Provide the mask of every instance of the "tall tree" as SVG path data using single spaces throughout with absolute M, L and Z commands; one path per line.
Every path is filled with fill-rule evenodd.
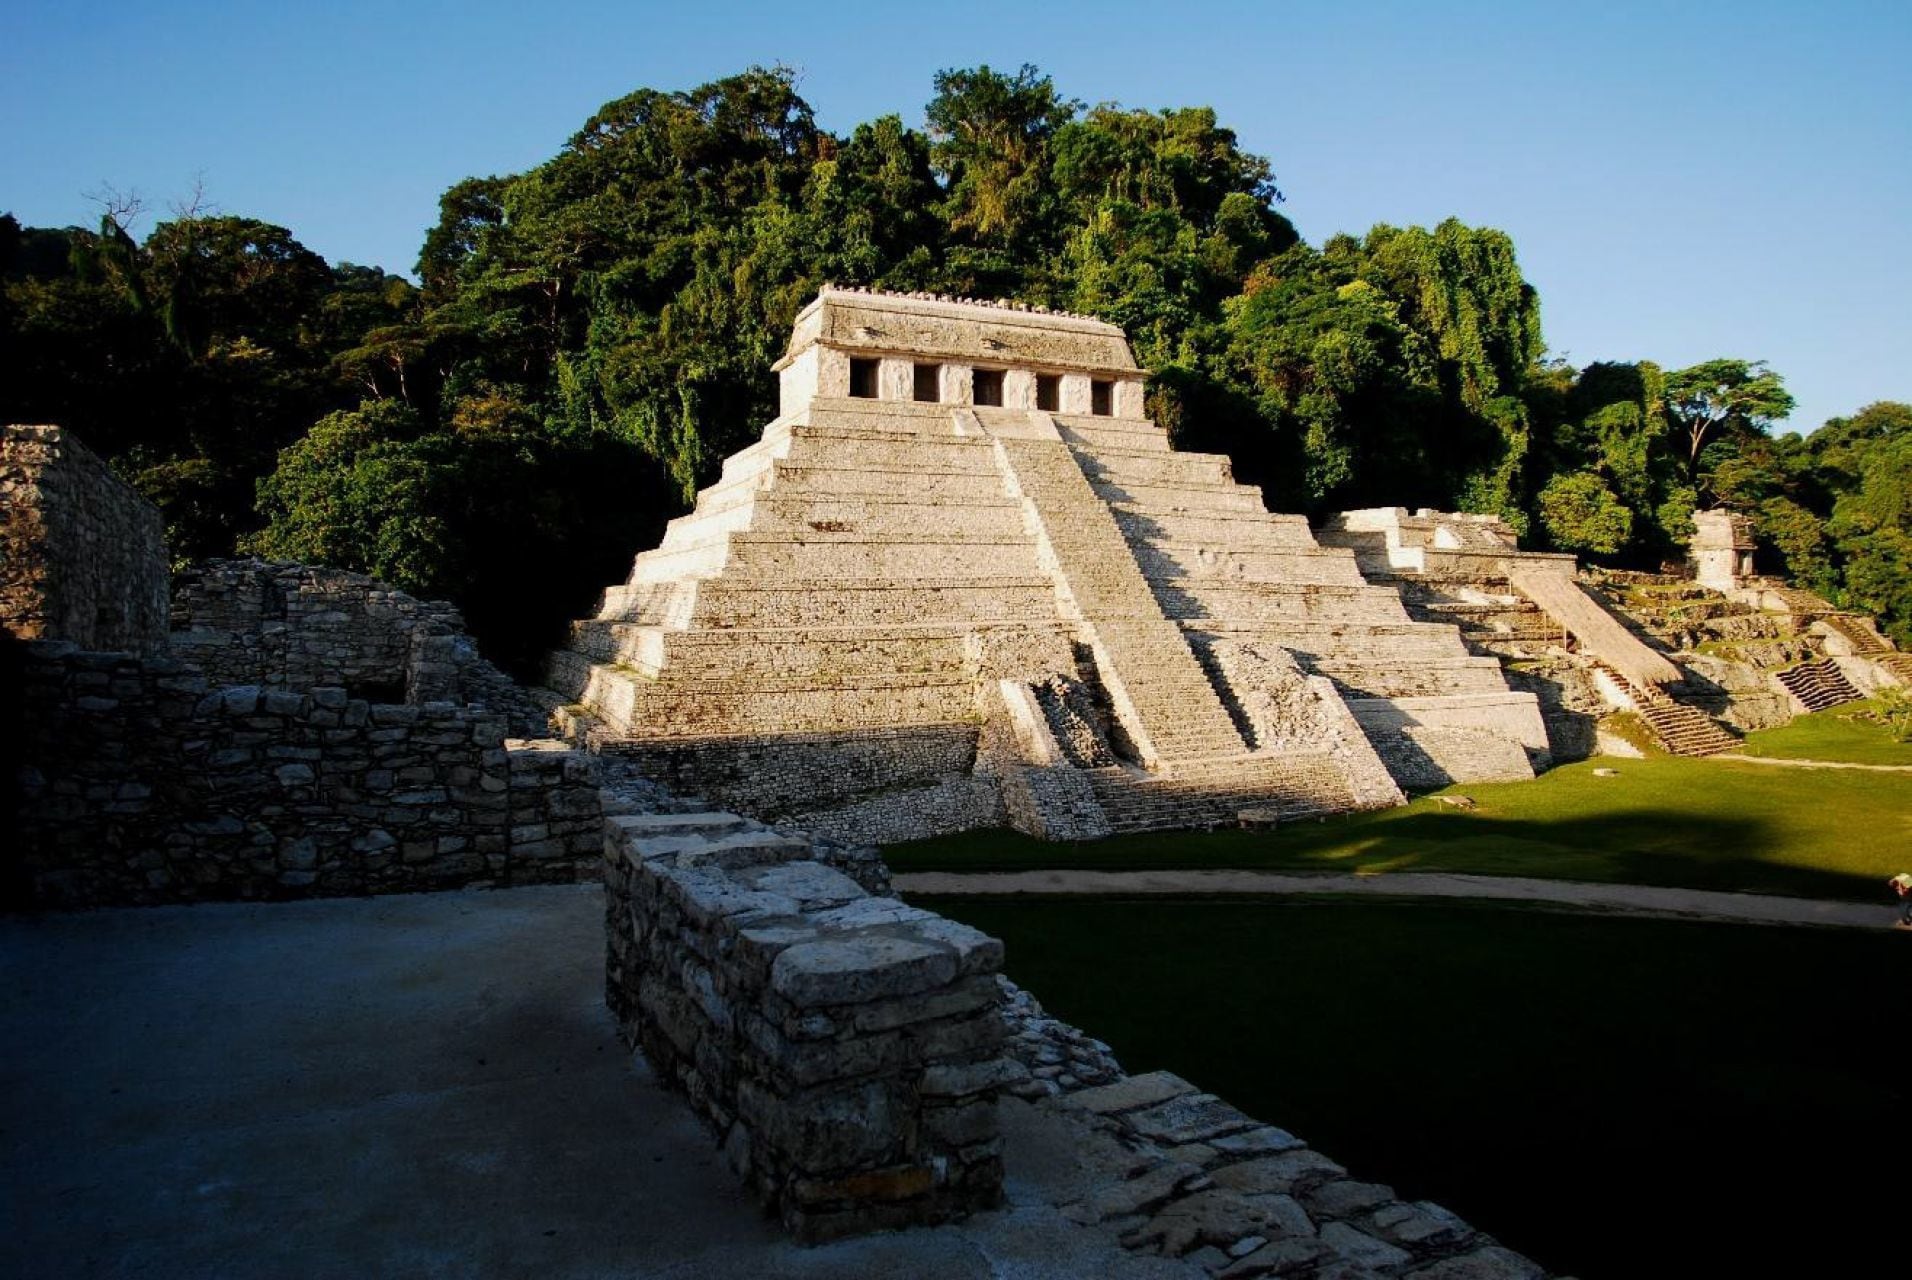
M 1762 434 L 1790 413 L 1795 403 L 1780 377 L 1762 361 L 1715 359 L 1669 373 L 1666 380 L 1666 409 L 1686 445 L 1686 462 L 1690 480 L 1700 480 L 1702 455 L 1710 443 Z

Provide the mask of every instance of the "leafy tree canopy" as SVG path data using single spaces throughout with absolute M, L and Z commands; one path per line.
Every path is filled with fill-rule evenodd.
M 1147 109 L 1074 101 L 1034 66 L 940 71 L 919 130 L 888 114 L 836 136 L 820 128 L 788 68 L 755 68 L 687 90 L 640 89 L 603 106 L 546 162 L 519 174 L 475 176 L 450 186 L 419 250 L 416 285 L 373 269 L 323 262 L 284 228 L 241 217 L 186 211 L 134 239 L 130 203 L 114 203 L 98 228 L 30 228 L 0 216 L 0 414 L 69 424 L 161 505 L 182 558 L 246 548 L 354 567 L 460 603 L 492 651 L 524 667 L 776 411 L 773 364 L 795 312 L 824 281 L 1002 297 L 1090 312 L 1124 326 L 1152 379 L 1148 409 L 1182 447 L 1224 451 L 1281 511 L 1398 504 L 1497 512 L 1542 543 L 1646 567 L 1677 555 L 1699 502 L 1732 502 L 1756 515 L 1766 555 L 1822 590 L 1912 627 L 1912 407 L 1874 404 L 1804 440 L 1769 433 L 1793 406 L 1777 371 L 1729 357 L 1669 371 L 1648 360 L 1573 368 L 1546 356 L 1537 297 L 1506 234 L 1449 220 L 1433 228 L 1384 226 L 1304 245 L 1284 215 L 1274 169 L 1202 105 Z

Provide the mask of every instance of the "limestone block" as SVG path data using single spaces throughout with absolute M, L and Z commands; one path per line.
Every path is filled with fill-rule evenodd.
M 928 991 L 952 982 L 958 973 L 958 958 L 953 951 L 908 938 L 868 934 L 801 944 L 781 953 L 772 967 L 772 990 L 799 1005 L 829 1005 L 852 1004 Z
M 821 911 L 868 897 L 862 888 L 841 872 L 813 861 L 797 861 L 739 871 L 736 878 L 746 886 L 793 900 L 802 912 Z

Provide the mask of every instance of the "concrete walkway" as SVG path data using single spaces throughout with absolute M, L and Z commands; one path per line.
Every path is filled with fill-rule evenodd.
M 1777 924 L 1869 928 L 1893 927 L 1897 909 L 1883 901 L 1877 906 L 1774 896 L 1658 887 L 1440 873 L 1391 873 L 1372 875 L 1270 872 L 1250 870 L 1183 870 L 1120 872 L 1084 870 L 1044 870 L 1009 873 L 909 873 L 893 877 L 894 888 L 905 894 L 1106 894 L 1338 895 L 1507 900 L 1550 904 L 1621 914 Z
M 790 1243 L 758 1213 L 685 1106 L 621 1048 L 601 1001 L 602 895 L 594 885 L 278 904 L 123 910 L 0 920 L 0 1277 L 266 1277 L 816 1278 L 1154 1277 L 1204 1274 L 1193 1266 L 1131 1256 L 1050 1207 L 1083 1194 L 1072 1133 L 1026 1103 L 1003 1103 L 1011 1206 L 955 1227 L 890 1234 L 806 1250 Z

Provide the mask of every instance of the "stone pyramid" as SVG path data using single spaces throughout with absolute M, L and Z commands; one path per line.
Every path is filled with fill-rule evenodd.
M 1279 820 L 1401 801 L 1384 761 L 1434 750 L 1454 778 L 1525 776 L 1547 741 L 1531 694 L 1509 692 L 1493 659 L 1470 657 L 1455 627 L 1410 621 L 1395 590 L 1365 582 L 1349 549 L 1319 546 L 1302 517 L 1267 514 L 1257 489 L 1234 484 L 1226 457 L 1176 452 L 1142 408 L 1145 377 L 1119 328 L 1091 318 L 1004 304 L 826 288 L 799 315 L 780 372 L 781 413 L 602 601 L 548 668 L 576 734 L 678 787 L 747 812 L 842 838 L 888 840 L 1001 823 L 1060 839 L 1162 827 Z

